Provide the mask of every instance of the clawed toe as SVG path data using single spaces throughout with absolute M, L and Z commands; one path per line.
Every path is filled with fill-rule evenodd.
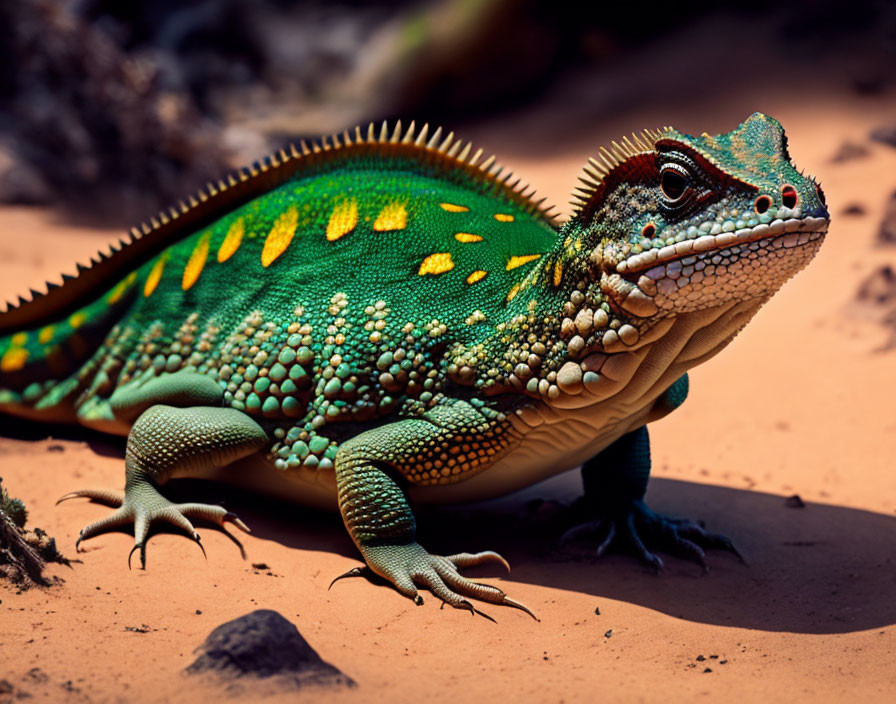
M 61 497 L 56 501 L 56 505 L 73 498 L 82 497 L 88 498 L 103 503 L 114 506 L 120 506 L 124 502 L 125 496 L 124 492 L 111 490 L 95 489 L 89 489 L 87 490 L 79 490 L 67 493 Z
M 75 545 L 78 552 L 82 542 L 112 529 L 133 523 L 135 543 L 128 556 L 129 570 L 133 553 L 139 551 L 142 569 L 146 567 L 146 544 L 152 522 L 163 521 L 174 526 L 192 539 L 199 547 L 203 556 L 208 559 L 200 536 L 187 516 L 202 519 L 223 527 L 227 523 L 231 523 L 244 532 L 250 532 L 249 528 L 233 513 L 219 506 L 199 503 L 172 504 L 154 490 L 149 491 L 145 489 L 134 497 L 124 493 L 106 490 L 82 490 L 71 492 L 60 498 L 57 503 L 76 497 L 84 497 L 118 507 L 112 514 L 90 524 L 81 530 Z M 225 534 L 236 544 L 245 559 L 246 553 L 240 541 L 224 529 Z
M 589 534 L 604 534 L 596 550 L 598 558 L 612 546 L 628 551 L 658 572 L 664 568 L 663 560 L 646 546 L 656 547 L 673 555 L 699 564 L 704 573 L 708 572 L 705 549 L 723 549 L 733 554 L 742 562 L 746 561 L 729 539 L 722 535 L 708 532 L 694 521 L 670 518 L 654 513 L 641 501 L 633 501 L 628 510 L 613 517 L 591 521 L 569 528 L 560 539 L 561 546 Z
M 428 554 L 417 542 L 403 545 L 386 545 L 361 548 L 368 567 L 356 567 L 337 577 L 331 582 L 330 587 L 338 581 L 345 578 L 377 575 L 389 581 L 403 594 L 419 605 L 424 603 L 416 585 L 427 588 L 446 605 L 480 615 L 494 622 L 492 617 L 476 608 L 469 599 L 474 599 L 497 605 L 507 606 L 521 610 L 538 620 L 526 606 L 507 597 L 503 591 L 497 587 L 468 579 L 459 573 L 459 568 L 488 563 L 499 563 L 509 571 L 509 565 L 503 557 L 492 551 L 476 553 L 461 553 L 445 557 Z

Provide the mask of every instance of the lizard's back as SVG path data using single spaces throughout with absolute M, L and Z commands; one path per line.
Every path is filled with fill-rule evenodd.
M 0 341 L 3 377 L 0 409 L 47 420 L 72 420 L 104 431 L 127 434 L 131 419 L 116 413 L 150 379 L 183 371 L 212 378 L 224 391 L 223 403 L 249 414 L 271 429 L 270 460 L 280 469 L 330 469 L 339 442 L 396 416 L 425 412 L 446 388 L 456 386 L 460 372 L 443 361 L 445 351 L 456 345 L 471 346 L 492 333 L 512 292 L 557 240 L 553 222 L 538 204 L 505 183 L 496 168 L 478 166 L 449 139 L 442 143 L 382 142 L 370 135 L 262 167 L 245 177 L 257 193 L 242 183 L 221 188 L 172 222 L 162 223 L 110 260 L 88 271 L 49 296 L 5 314 L 7 326 L 27 327 Z M 67 285 L 79 306 L 61 305 Z M 93 275 L 98 280 L 81 292 L 76 289 Z M 100 279 L 94 270 L 107 267 Z

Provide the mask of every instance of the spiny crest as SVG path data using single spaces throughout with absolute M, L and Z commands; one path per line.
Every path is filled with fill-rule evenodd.
M 599 149 L 598 158 L 590 158 L 578 180 L 584 185 L 575 187 L 570 204 L 573 208 L 573 218 L 587 213 L 592 206 L 599 202 L 606 188 L 619 168 L 632 160 L 652 153 L 657 142 L 673 129 L 667 126 L 656 130 L 645 129 L 639 134 L 632 133 L 631 137 L 623 137 L 619 142 L 612 141 L 609 148 L 603 146 Z
M 372 122 L 365 131 L 359 126 L 351 131 L 309 142 L 302 140 L 206 185 L 193 194 L 129 230 L 128 235 L 90 259 L 89 264 L 77 263 L 77 276 L 63 274 L 61 283 L 47 282 L 44 293 L 31 289 L 29 298 L 20 295 L 18 303 L 8 302 L 5 311 L 0 311 L 0 334 L 36 324 L 41 320 L 69 312 L 87 296 L 96 293 L 126 271 L 140 265 L 182 237 L 210 223 L 227 212 L 280 185 L 297 173 L 305 164 L 315 165 L 345 150 L 360 147 L 408 147 L 433 162 L 460 167 L 469 175 L 495 187 L 498 192 L 509 198 L 524 211 L 551 222 L 555 219 L 554 207 L 545 205 L 545 198 L 533 199 L 535 189 L 512 177 L 512 173 L 496 163 L 494 155 L 483 160 L 483 150 L 459 139 L 451 132 L 444 136 L 440 126 L 431 133 L 428 123 L 418 130 L 413 120 L 405 130 L 399 120 L 391 127 L 385 120 L 378 129 Z

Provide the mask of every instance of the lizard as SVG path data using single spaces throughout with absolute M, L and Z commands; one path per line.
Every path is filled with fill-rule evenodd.
M 588 516 L 569 536 L 594 531 L 597 555 L 616 545 L 661 568 L 660 550 L 705 564 L 705 549 L 736 550 L 730 540 L 691 521 L 656 514 L 643 501 L 651 466 L 647 425 L 679 407 L 688 393 L 687 371 L 722 350 L 772 295 L 815 256 L 828 230 L 829 216 L 820 184 L 794 167 L 780 123 L 757 112 L 728 134 L 691 136 L 669 127 L 637 133 L 602 148 L 585 166 L 569 218 L 562 221 L 527 186 L 452 134 L 385 123 L 285 149 L 208 187 L 139 227 L 76 273 L 0 314 L 0 412 L 38 421 L 71 423 L 126 437 L 124 492 L 92 488 L 68 493 L 113 505 L 114 512 L 82 529 L 76 545 L 112 528 L 132 525 L 143 568 L 151 523 L 170 522 L 202 545 L 190 518 L 249 528 L 222 506 L 167 501 L 162 484 L 176 476 L 218 478 L 317 506 L 337 508 L 366 565 L 349 573 L 374 572 L 419 604 L 423 587 L 452 607 L 479 613 L 470 599 L 528 610 L 498 588 L 462 576 L 463 567 L 506 560 L 494 551 L 434 556 L 418 543 L 412 503 L 467 501 L 501 495 L 581 465 Z

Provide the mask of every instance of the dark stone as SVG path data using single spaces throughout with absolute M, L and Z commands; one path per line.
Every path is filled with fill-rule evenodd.
M 861 144 L 845 141 L 839 147 L 829 160 L 833 163 L 840 163 L 857 159 L 863 158 L 868 156 L 869 152 L 868 148 Z
M 896 124 L 874 128 L 869 135 L 871 140 L 886 144 L 893 147 L 896 147 Z
M 866 214 L 866 208 L 862 204 L 854 202 L 846 205 L 841 211 L 841 214 L 845 216 L 862 216 Z
M 297 686 L 312 684 L 338 686 L 355 686 L 354 681 L 323 660 L 301 635 L 295 626 L 274 610 L 257 610 L 248 614 L 218 626 L 197 650 L 202 654 L 185 670 L 191 674 L 214 672 L 226 678 L 284 676 Z
M 785 500 L 785 506 L 789 508 L 805 508 L 805 503 L 798 494 L 794 494 Z
M 888 309 L 896 304 L 896 272 L 890 265 L 883 265 L 871 273 L 861 284 L 857 293 L 857 299 L 861 302 L 876 307 L 881 307 Z
M 886 205 L 883 218 L 880 224 L 877 237 L 877 243 L 890 246 L 896 245 L 896 191 L 891 195 Z

